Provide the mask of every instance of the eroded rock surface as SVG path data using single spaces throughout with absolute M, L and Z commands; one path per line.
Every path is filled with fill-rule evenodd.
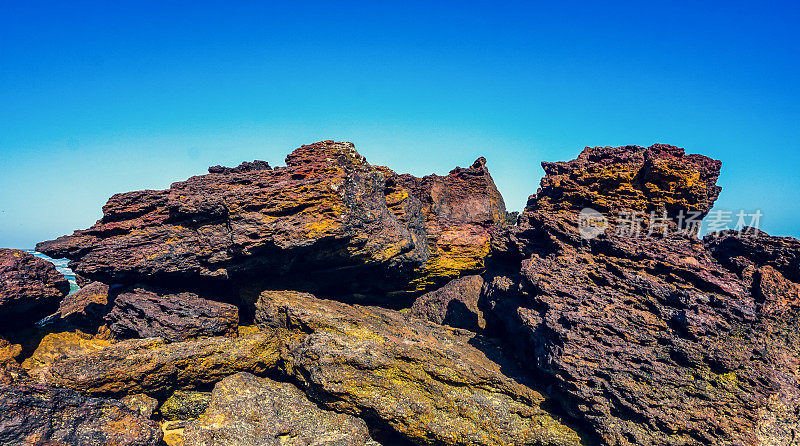
M 514 363 L 505 359 L 496 346 L 465 330 L 457 330 L 406 317 L 398 312 L 374 307 L 353 306 L 294 292 L 264 292 L 258 303 L 257 319 L 264 330 L 276 331 L 281 341 L 281 371 L 301 384 L 302 388 L 327 408 L 384 423 L 408 439 L 419 444 L 480 445 L 536 444 L 551 445 L 578 445 L 581 440 L 574 430 L 566 426 L 544 409 L 545 397 L 515 380 Z
M 0 443 L 4 445 L 67 445 L 84 446 L 107 445 L 130 446 L 157 446 L 163 436 L 158 424 L 140 415 L 138 411 L 131 410 L 121 402 L 99 398 L 88 398 L 68 389 L 58 389 L 37 385 L 6 386 L 0 384 Z
M 185 420 L 190 420 L 198 418 L 205 412 L 211 402 L 212 397 L 211 392 L 193 391 L 178 390 L 169 397 L 159 409 L 159 412 L 163 418 L 170 421 Z
M 486 324 L 480 304 L 481 292 L 484 281 L 480 275 L 469 275 L 452 281 L 441 288 L 424 294 L 417 299 L 409 311 L 410 315 L 436 323 L 469 330 L 477 332 L 485 328 Z
M 779 354 L 777 329 L 767 324 L 747 283 L 719 264 L 695 237 L 686 235 L 650 236 L 619 236 L 612 225 L 595 239 L 585 240 L 579 234 L 579 211 L 586 206 L 610 212 L 627 209 L 708 212 L 719 190 L 714 184 L 720 163 L 697 155 L 683 155 L 682 150 L 657 146 L 646 148 L 588 149 L 575 161 L 545 165 L 546 173 L 539 195 L 531 198 L 518 226 L 507 234 L 488 277 L 487 296 L 492 328 L 506 337 L 508 348 L 521 356 L 532 372 L 548 380 L 553 397 L 574 417 L 588 423 L 599 443 L 615 445 L 788 444 L 798 421 L 796 369 L 777 364 L 796 363 L 794 348 Z M 796 339 L 795 329 L 783 331 L 788 340 Z
M 201 419 L 188 423 L 184 431 L 185 446 L 281 446 L 285 445 L 300 446 L 363 446 L 371 439 L 365 421 L 350 415 L 324 410 L 308 400 L 300 390 L 292 384 L 275 382 L 246 373 L 240 373 L 226 378 L 215 386 L 210 407 Z
M 241 296 L 255 290 L 253 297 L 268 286 L 285 285 L 294 289 L 317 289 L 331 295 L 370 296 L 393 302 L 386 294 L 425 290 L 466 273 L 482 269 L 490 244 L 490 225 L 505 224 L 507 212 L 482 158 L 468 168 L 455 168 L 449 175 L 420 178 L 397 174 L 386 167 L 372 166 L 348 143 L 326 141 L 297 148 L 286 159 L 286 166 L 276 168 L 212 169 L 212 173 L 173 184 L 169 190 L 132 192 L 114 195 L 103 208 L 103 218 L 92 227 L 36 246 L 43 253 L 72 259 L 70 267 L 83 277 L 107 283 L 130 284 L 138 282 L 159 285 L 179 291 L 216 289 Z
M 23 251 L 11 249 L 0 249 L 0 331 L 5 331 L 34 322 L 56 311 L 61 300 L 69 292 L 70 286 L 66 278 L 58 272 L 53 264 Z
M 123 293 L 115 298 L 113 308 L 105 317 L 110 331 L 118 338 L 138 338 L 159 337 L 172 342 L 204 336 L 232 336 L 236 334 L 239 321 L 238 308 L 234 305 L 203 299 L 192 293 L 182 293 L 171 295 L 161 295 L 146 289 L 137 288 Z
M 118 396 L 140 393 L 152 395 L 165 393 L 184 388 L 194 388 L 201 385 L 210 385 L 229 375 L 241 371 L 262 373 L 274 366 L 278 359 L 278 344 L 274 335 L 257 331 L 241 337 L 232 338 L 226 337 L 203 338 L 181 342 L 167 343 L 159 338 L 137 339 L 111 343 L 96 349 L 79 349 L 36 364 L 30 368 L 29 375 L 40 382 L 55 386 L 73 389 L 89 394 Z

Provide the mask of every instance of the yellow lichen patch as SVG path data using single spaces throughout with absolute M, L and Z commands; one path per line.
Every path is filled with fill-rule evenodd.
M 304 228 L 304 233 L 307 238 L 317 238 L 323 235 L 329 235 L 330 232 L 341 227 L 341 222 L 333 219 L 324 219 L 320 220 L 317 220 L 306 224 Z
M 475 228 L 457 228 L 444 231 L 436 241 L 430 246 L 431 255 L 426 264 L 417 271 L 417 279 L 411 282 L 415 291 L 425 291 L 446 280 L 459 277 L 467 273 L 478 272 L 484 268 L 484 261 L 490 250 L 490 235 L 485 231 Z
M 73 332 L 51 333 L 45 336 L 42 340 L 32 356 L 25 360 L 21 365 L 27 370 L 43 367 L 48 365 L 63 358 L 95 350 L 101 349 L 112 343 L 110 341 L 98 339 L 80 331 Z

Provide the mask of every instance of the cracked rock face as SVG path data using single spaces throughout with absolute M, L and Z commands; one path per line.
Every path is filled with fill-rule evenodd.
M 313 403 L 294 385 L 257 377 L 248 373 L 240 373 L 226 378 L 215 386 L 210 406 L 201 419 L 188 423 L 184 431 L 185 446 L 281 446 L 285 445 L 300 446 L 364 446 L 371 440 L 365 421 L 352 416 L 321 409 Z
M 727 269 L 693 236 L 624 237 L 609 229 L 588 242 L 579 236 L 579 210 L 585 206 L 608 210 L 689 208 L 705 214 L 720 190 L 713 184 L 719 164 L 704 157 L 660 146 L 648 148 L 587 149 L 577 160 L 549 165 L 540 193 L 530 200 L 518 226 L 497 240 L 501 251 L 487 276 L 486 296 L 491 328 L 505 337 L 508 347 L 526 360 L 529 370 L 547 380 L 554 396 L 574 418 L 584 420 L 600 443 L 615 445 L 788 444 L 798 424 L 796 323 L 775 323 L 748 282 Z M 787 290 L 792 287 L 768 271 L 760 270 L 768 290 Z M 666 184 L 652 181 L 654 165 L 669 180 Z M 794 316 L 796 302 L 782 302 L 786 316 Z M 613 181 L 601 181 L 609 174 Z
M 99 398 L 89 398 L 68 389 L 59 389 L 36 385 L 26 385 L 8 386 L 0 384 L 0 443 L 7 445 L 62 445 L 91 446 L 102 444 L 125 446 L 152 446 L 158 444 L 162 435 L 157 423 L 147 419 L 138 412 L 118 401 Z
M 66 278 L 58 272 L 53 264 L 23 251 L 10 249 L 0 249 L 0 326 L 2 331 L 34 322 L 56 311 L 60 302 L 69 292 L 70 287 Z
M 53 256 L 70 258 L 70 266 L 79 276 L 110 284 L 147 283 L 178 291 L 218 289 L 239 296 L 249 291 L 254 299 L 268 285 L 290 284 L 295 289 L 311 288 L 329 294 L 357 296 L 378 296 L 391 305 L 391 294 L 424 291 L 467 272 L 480 270 L 489 248 L 489 226 L 506 221 L 505 206 L 481 158 L 468 168 L 457 168 L 448 175 L 420 178 L 397 174 L 386 167 L 372 166 L 348 143 L 327 141 L 297 148 L 286 159 L 286 166 L 274 168 L 261 164 L 231 169 L 213 167 L 211 173 L 173 184 L 168 190 L 129 192 L 113 196 L 103 208 L 103 218 L 90 228 L 37 246 L 38 250 Z
M 544 409 L 545 399 L 540 393 L 517 381 L 523 378 L 515 372 L 515 364 L 505 358 L 495 345 L 465 330 L 455 330 L 420 320 L 407 318 L 398 312 L 374 307 L 353 306 L 333 301 L 317 299 L 305 293 L 270 291 L 263 293 L 258 303 L 257 319 L 263 330 L 280 333 L 282 355 L 279 366 L 283 373 L 298 381 L 303 389 L 326 408 L 370 419 L 385 425 L 416 444 L 480 445 L 538 444 L 547 445 L 576 445 L 582 443 L 576 432 Z

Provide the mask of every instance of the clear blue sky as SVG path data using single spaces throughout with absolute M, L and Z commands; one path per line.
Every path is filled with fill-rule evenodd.
M 762 228 L 774 234 L 800 236 L 800 144 L 800 40 L 797 31 L 800 15 L 795 2 L 678 1 L 469 3 L 401 2 L 298 2 L 253 6 L 240 2 L 56 2 L 0 1 L 0 246 L 22 248 L 93 224 L 110 194 L 145 188 L 162 188 L 216 164 L 236 165 L 243 160 L 264 159 L 276 166 L 296 146 L 324 139 L 351 140 L 370 162 L 413 174 L 444 173 L 484 155 L 510 209 L 520 210 L 543 174 L 539 162 L 572 159 L 584 146 L 669 143 L 723 160 L 722 193 L 717 208 L 762 210 Z

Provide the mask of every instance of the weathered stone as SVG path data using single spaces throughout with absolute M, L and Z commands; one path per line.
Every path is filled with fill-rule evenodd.
M 581 443 L 578 435 L 545 410 L 545 397 L 514 379 L 514 364 L 503 357 L 493 344 L 466 330 L 457 330 L 410 318 L 392 310 L 349 305 L 333 301 L 320 300 L 301 293 L 285 292 L 264 292 L 259 300 L 256 316 L 263 329 L 277 332 L 281 342 L 281 369 L 299 383 L 308 394 L 327 408 L 384 423 L 413 442 L 424 444 L 508 445 L 513 444 L 573 445 Z
M 115 299 L 113 308 L 105 317 L 110 331 L 118 338 L 137 338 L 160 337 L 168 341 L 179 341 L 204 336 L 235 336 L 239 322 L 238 308 L 234 305 L 203 299 L 194 294 L 184 293 L 169 295 L 161 295 L 149 290 L 139 288 L 120 294 Z
M 158 406 L 158 400 L 147 395 L 143 394 L 127 395 L 119 400 L 132 410 L 139 412 L 144 418 L 151 418 L 153 413 Z
M 737 232 L 725 232 L 707 235 L 704 239 L 704 245 L 721 264 L 742 275 L 747 266 L 753 265 L 760 266 L 770 266 L 792 281 L 798 283 L 800 282 L 800 241 L 791 237 L 783 237 L 771 236 L 755 228 L 743 228 L 741 235 Z
M 107 340 L 98 339 L 90 335 L 77 330 L 72 332 L 52 333 L 45 336 L 41 341 L 33 354 L 22 363 L 23 367 L 28 370 L 40 368 L 75 355 L 79 355 L 88 352 L 99 350 L 111 344 L 111 342 Z
M 720 190 L 714 183 L 720 163 L 676 149 L 656 146 L 649 148 L 588 149 L 575 161 L 546 165 L 542 188 L 520 218 L 520 226 L 495 239 L 498 250 L 486 276 L 487 331 L 504 335 L 509 351 L 515 352 L 533 372 L 548 379 L 550 395 L 570 414 L 591 429 L 596 443 L 614 445 L 788 444 L 792 439 L 779 432 L 790 432 L 798 426 L 798 381 L 793 368 L 783 364 L 796 363 L 795 348 L 782 347 L 797 339 L 796 330 L 778 330 L 766 321 L 747 283 L 721 266 L 694 236 L 679 235 L 627 237 L 609 228 L 588 241 L 580 236 L 580 211 L 585 205 L 604 211 L 628 210 L 707 213 Z
M 506 223 L 506 209 L 482 158 L 468 168 L 456 168 L 446 176 L 433 175 L 420 179 L 368 164 L 351 143 L 326 141 L 298 148 L 286 158 L 286 167 L 249 169 L 212 169 L 212 173 L 173 184 L 169 190 L 130 192 L 113 196 L 103 209 L 103 218 L 91 228 L 37 246 L 43 253 L 72 259 L 70 265 L 80 276 L 107 283 L 160 285 L 176 292 L 191 290 L 227 298 L 255 299 L 261 290 L 272 287 L 315 290 L 326 295 L 381 299 L 383 303 L 400 305 L 400 295 L 434 288 L 450 279 L 482 269 L 490 244 L 490 226 Z
M 163 442 L 168 446 L 185 446 L 184 435 L 184 430 L 188 421 L 182 420 L 180 421 L 167 421 L 162 424 Z
M 86 446 L 105 445 L 128 446 L 156 446 L 162 438 L 161 431 L 155 422 L 148 420 L 118 401 L 96 398 L 87 398 L 71 390 L 50 388 L 34 385 L 6 386 L 0 384 L 0 445 L 65 445 Z
M 470 275 L 452 281 L 441 288 L 427 293 L 418 298 L 409 311 L 409 315 L 440 324 L 444 324 L 477 332 L 485 328 L 486 323 L 479 305 L 483 280 L 479 275 Z
M 53 264 L 23 251 L 10 249 L 0 249 L 0 331 L 7 331 L 13 328 L 30 324 L 56 311 L 60 300 L 69 293 L 70 286 L 66 278 L 58 272 Z
M 221 337 L 207 338 L 166 344 L 161 338 L 138 339 L 122 341 L 94 350 L 80 350 L 58 358 L 49 363 L 31 367 L 29 374 L 40 382 L 56 386 L 69 388 L 90 394 L 122 396 L 128 394 L 145 393 L 151 395 L 162 394 L 184 388 L 194 388 L 215 383 L 224 377 L 239 371 L 262 373 L 274 366 L 278 359 L 278 342 L 274 335 L 269 333 L 256 332 L 245 336 L 235 338 Z
M 15 360 L 20 354 L 22 349 L 20 344 L 10 344 L 6 339 L 0 338 L 0 364 Z
M 74 293 L 67 296 L 62 300 L 56 313 L 48 318 L 44 324 L 58 328 L 78 328 L 91 331 L 103 324 L 103 318 L 109 310 L 109 286 L 100 282 L 91 282 Z
M 301 391 L 292 384 L 281 383 L 244 373 L 240 373 L 226 378 L 215 386 L 210 407 L 201 419 L 188 423 L 183 431 L 186 446 L 280 446 L 285 445 L 308 446 L 364 446 L 370 438 L 365 422 L 353 416 L 320 409 L 317 405 L 309 401 Z
M 211 392 L 191 391 L 178 390 L 173 393 L 158 410 L 164 419 L 171 421 L 184 420 L 191 420 L 200 417 L 206 410 L 211 402 Z
M 696 154 L 686 155 L 682 148 L 661 144 L 656 144 L 647 148 L 636 146 L 610 147 L 587 147 L 576 159 L 566 162 L 542 162 L 546 174 L 536 195 L 530 197 L 526 210 L 557 211 L 591 207 L 602 213 L 628 211 L 666 213 L 670 216 L 676 216 L 681 212 L 698 212 L 703 216 L 709 211 L 722 189 L 715 184 L 720 172 L 721 162 Z

